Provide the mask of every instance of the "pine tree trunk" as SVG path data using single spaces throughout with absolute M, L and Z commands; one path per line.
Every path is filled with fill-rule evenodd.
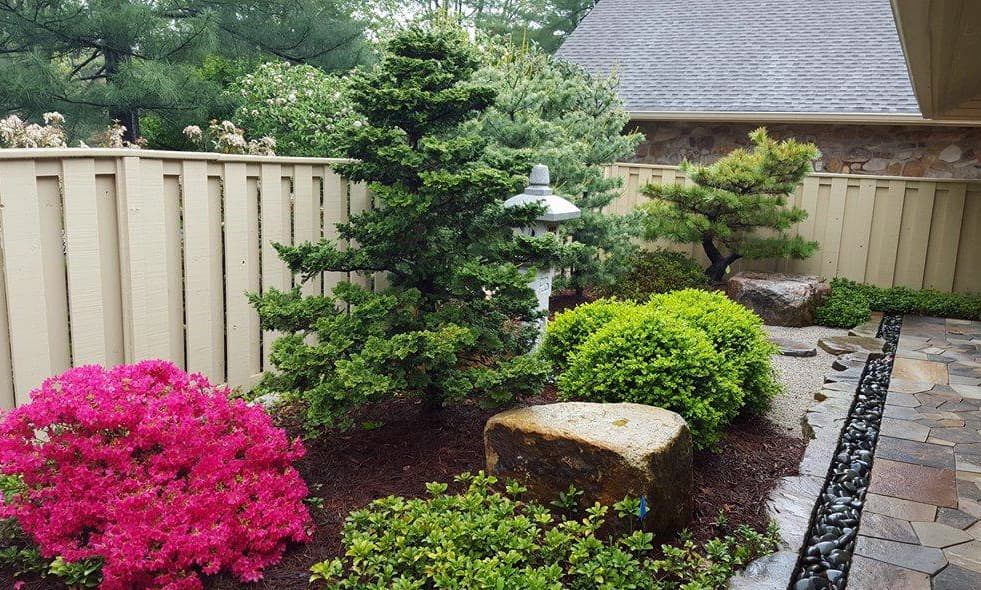
M 723 278 L 729 266 L 742 256 L 734 253 L 727 256 L 723 254 L 714 243 L 710 235 L 702 238 L 703 249 L 711 263 L 709 267 L 705 270 L 705 274 L 714 282 L 720 282 Z
M 126 128 L 123 137 L 124 141 L 135 142 L 140 135 L 139 112 L 137 108 L 117 108 L 110 110 L 109 114 L 112 121 L 117 121 Z M 106 82 L 111 85 L 120 69 L 122 63 L 130 58 L 116 51 L 105 49 L 104 54 L 106 77 Z

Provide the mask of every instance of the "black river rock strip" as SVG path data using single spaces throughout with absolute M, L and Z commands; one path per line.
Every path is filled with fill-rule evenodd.
M 856 396 L 843 429 L 824 487 L 814 509 L 808 535 L 789 586 L 790 590 L 844 590 L 846 584 L 862 509 L 870 480 L 872 464 L 901 325 L 901 316 L 886 316 L 880 325 L 879 336 L 887 341 L 887 354 L 871 356 L 857 385 Z

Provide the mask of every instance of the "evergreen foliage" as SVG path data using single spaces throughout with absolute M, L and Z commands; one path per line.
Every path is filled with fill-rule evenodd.
M 623 216 L 604 214 L 601 210 L 618 197 L 621 180 L 604 176 L 604 166 L 630 156 L 643 136 L 638 133 L 622 133 L 630 119 L 617 95 L 617 77 L 595 77 L 573 64 L 555 59 L 532 47 L 504 43 L 485 42 L 488 63 L 477 76 L 498 90 L 497 102 L 474 121 L 475 132 L 489 138 L 488 160 L 493 166 L 514 174 L 523 174 L 534 164 L 543 163 L 549 166 L 554 190 L 582 209 L 582 217 L 563 224 L 559 230 L 582 246 L 560 263 L 568 272 L 559 278 L 559 286 L 569 286 L 581 293 L 587 287 L 608 286 L 629 269 L 628 260 L 636 249 L 631 240 L 641 232 L 638 215 Z
M 711 263 L 705 273 L 714 281 L 721 280 L 730 265 L 740 258 L 754 259 L 784 257 L 805 258 L 813 254 L 819 244 L 789 234 L 787 230 L 807 217 L 806 210 L 787 205 L 787 197 L 812 168 L 812 161 L 820 155 L 815 145 L 790 139 L 779 141 L 770 138 L 764 128 L 751 132 L 752 150 L 737 149 L 710 166 L 699 166 L 684 162 L 681 169 L 695 184 L 691 186 L 668 184 L 649 184 L 643 192 L 653 201 L 644 206 L 646 213 L 646 237 L 652 239 L 665 238 L 684 243 L 700 242 Z
M 299 290 L 252 295 L 264 328 L 287 332 L 273 347 L 272 360 L 279 372 L 269 373 L 260 389 L 293 392 L 306 401 L 311 425 L 349 424 L 351 411 L 359 405 L 397 395 L 420 395 L 431 408 L 471 395 L 499 402 L 539 389 L 547 371 L 545 363 L 527 354 L 535 338 L 536 300 L 520 264 L 547 263 L 565 249 L 553 235 L 535 238 L 515 234 L 511 228 L 526 225 L 541 211 L 539 207 L 504 209 L 502 200 L 518 190 L 523 180 L 486 165 L 486 142 L 477 134 L 464 132 L 467 122 L 494 103 L 494 89 L 472 79 L 480 64 L 477 54 L 462 28 L 443 23 L 410 27 L 391 40 L 379 64 L 354 76 L 350 95 L 363 124 L 352 129 L 346 153 L 358 160 L 339 171 L 354 181 L 367 181 L 378 205 L 337 226 L 341 238 L 352 246 L 330 241 L 277 247 L 283 260 L 303 280 L 327 271 L 385 275 L 391 287 L 377 294 L 352 284 L 341 284 L 331 296 L 302 296 Z
M 711 285 L 699 263 L 686 253 L 664 249 L 657 249 L 652 251 L 639 251 L 630 258 L 627 263 L 629 271 L 608 288 L 603 290 L 607 295 L 622 299 L 643 302 L 649 299 L 651 295 L 683 289 L 707 289 Z
M 187 0 L 179 3 L 137 0 L 29 0 L 0 3 L 0 77 L 5 81 L 0 90 L 0 110 L 36 117 L 44 111 L 57 110 L 81 126 L 68 130 L 76 137 L 84 137 L 88 128 L 103 128 L 114 118 L 127 127 L 127 141 L 139 135 L 141 114 L 175 115 L 197 114 L 197 120 L 206 120 L 220 100 L 221 85 L 201 67 L 208 55 L 278 59 L 332 69 L 346 69 L 361 61 L 364 50 L 362 26 L 350 17 L 348 5 L 340 0 Z

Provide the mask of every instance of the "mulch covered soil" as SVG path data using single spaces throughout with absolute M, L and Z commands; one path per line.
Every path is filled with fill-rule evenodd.
M 421 414 L 415 401 L 397 400 L 370 409 L 362 420 L 385 422 L 379 428 L 329 434 L 307 442 L 307 455 L 297 465 L 313 494 L 323 499 L 322 508 L 313 508 L 317 530 L 311 543 L 291 548 L 281 563 L 266 570 L 264 580 L 255 584 L 242 584 L 224 575 L 206 581 L 207 590 L 281 589 L 306 589 L 311 564 L 341 554 L 340 531 L 347 513 L 386 495 L 422 496 L 425 482 L 450 480 L 455 474 L 484 468 L 483 423 L 495 412 L 470 404 L 448 408 L 436 414 Z M 690 528 L 700 542 L 715 535 L 714 522 L 720 510 L 725 510 L 731 528 L 743 523 L 759 529 L 766 526 L 763 501 L 779 477 L 795 474 L 803 452 L 803 441 L 785 436 L 762 419 L 746 418 L 734 424 L 716 452 L 701 452 L 694 457 L 696 516 Z M 49 580 L 28 580 L 22 590 L 58 588 Z M 550 395 L 530 403 L 549 403 Z M 0 582 L 6 577 L 0 571 Z

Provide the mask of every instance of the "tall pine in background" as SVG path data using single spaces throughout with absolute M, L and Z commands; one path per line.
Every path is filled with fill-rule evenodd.
M 496 40 L 485 42 L 486 65 L 477 76 L 499 91 L 494 105 L 473 122 L 476 131 L 490 140 L 487 158 L 492 165 L 516 174 L 538 163 L 549 165 L 554 190 L 578 206 L 584 214 L 578 219 L 564 223 L 561 232 L 583 246 L 575 249 L 560 263 L 567 272 L 558 278 L 559 286 L 571 287 L 580 292 L 587 287 L 607 287 L 626 270 L 628 260 L 636 248 L 632 240 L 641 233 L 638 214 L 613 215 L 602 212 L 620 193 L 621 179 L 604 176 L 604 166 L 631 156 L 643 136 L 638 133 L 623 133 L 630 119 L 617 95 L 617 78 L 592 76 L 576 65 L 553 58 L 534 46 L 521 46 Z
M 177 2 L 155 0 L 19 0 L 0 4 L 0 110 L 36 118 L 40 113 L 55 110 L 64 113 L 76 139 L 93 129 L 102 129 L 114 118 L 127 127 L 127 140 L 140 135 L 140 115 L 152 113 L 192 120 L 206 120 L 220 100 L 221 85 L 205 71 L 206 57 L 217 55 L 242 60 L 278 59 L 298 63 L 308 63 L 329 70 L 350 68 L 361 61 L 365 53 L 362 25 L 350 17 L 348 3 L 338 0 L 188 0 Z
M 337 226 L 343 243 L 330 241 L 278 247 L 281 257 L 301 279 L 324 272 L 383 273 L 391 286 L 379 294 L 344 282 L 329 296 L 302 296 L 298 290 L 253 295 L 264 328 L 287 332 L 273 347 L 272 360 L 278 370 L 267 375 L 260 390 L 291 392 L 306 403 L 311 425 L 347 424 L 358 405 L 399 395 L 422 397 L 425 407 L 434 408 L 468 396 L 499 402 L 540 390 L 547 368 L 529 352 L 534 340 L 535 298 L 521 265 L 544 263 L 563 249 L 553 235 L 533 238 L 513 233 L 511 227 L 529 224 L 540 208 L 504 209 L 503 200 L 518 190 L 524 180 L 485 164 L 487 141 L 466 124 L 494 103 L 493 89 L 472 79 L 481 62 L 462 28 L 444 23 L 408 28 L 391 40 L 379 64 L 354 76 L 351 97 L 364 122 L 351 133 L 347 154 L 359 160 L 339 170 L 354 181 L 367 181 L 378 205 Z
M 807 174 L 813 170 L 812 162 L 821 155 L 815 145 L 790 139 L 779 141 L 770 138 L 763 127 L 750 134 L 752 149 L 736 149 L 710 166 L 696 166 L 684 161 L 682 170 L 695 184 L 691 186 L 653 183 L 646 186 L 643 193 L 653 200 L 644 206 L 646 213 L 646 237 L 650 239 L 664 238 L 683 243 L 701 243 L 710 263 L 705 273 L 714 281 L 721 280 L 731 264 L 740 259 L 790 258 L 807 258 L 816 251 L 818 244 L 789 233 L 789 229 L 806 218 L 807 211 L 787 204 L 787 198 Z

